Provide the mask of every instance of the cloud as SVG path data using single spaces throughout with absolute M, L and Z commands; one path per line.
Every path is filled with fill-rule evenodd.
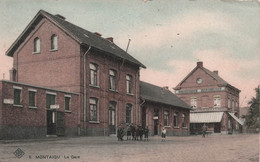
M 226 31 L 232 30 L 237 23 L 236 19 L 227 15 L 221 14 L 217 14 L 205 11 L 194 11 L 182 16 L 178 19 L 165 19 L 157 24 L 151 25 L 152 24 L 147 25 L 141 30 L 139 29 L 135 31 L 125 31 L 129 33 L 134 33 L 132 37 L 133 43 L 132 41 L 132 45 L 136 48 L 148 47 L 157 48 L 164 46 L 166 44 L 172 43 L 176 41 L 180 41 L 187 40 L 191 39 L 193 35 L 201 31 L 211 32 L 216 33 L 216 32 L 223 33 Z M 126 39 L 122 37 L 122 39 Z

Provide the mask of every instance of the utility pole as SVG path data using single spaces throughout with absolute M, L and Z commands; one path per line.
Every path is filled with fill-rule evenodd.
M 129 39 L 128 44 L 126 50 L 127 53 L 128 51 L 128 50 L 130 43 L 131 39 Z

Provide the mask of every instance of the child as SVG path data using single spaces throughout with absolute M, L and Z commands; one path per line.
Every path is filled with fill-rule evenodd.
M 166 130 L 163 126 L 162 133 L 162 142 L 165 141 L 166 137 Z

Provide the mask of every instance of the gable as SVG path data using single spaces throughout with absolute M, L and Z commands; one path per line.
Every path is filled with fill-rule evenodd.
M 210 75 L 204 70 L 201 68 L 196 68 L 180 85 L 180 87 L 201 87 L 214 86 L 218 86 L 216 85 L 220 84 L 219 81 Z

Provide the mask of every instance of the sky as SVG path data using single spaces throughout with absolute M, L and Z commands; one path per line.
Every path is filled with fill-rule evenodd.
M 101 33 L 103 38 L 110 37 L 114 37 L 114 43 L 125 50 L 129 39 L 131 39 L 130 44 L 127 52 L 144 64 L 147 68 L 141 70 L 141 80 L 160 86 L 168 86 L 170 90 L 174 92 L 172 88 L 178 85 L 195 67 L 198 61 L 203 61 L 204 67 L 212 71 L 218 70 L 221 77 L 230 84 L 241 90 L 240 97 L 240 107 L 247 106 L 248 101 L 255 95 L 254 89 L 260 84 L 260 18 L 259 1 L 249 0 L 141 0 L 22 0 L 0 0 L 0 79 L 9 79 L 9 71 L 12 67 L 12 58 L 5 55 L 7 50 L 22 32 L 40 9 L 42 9 L 52 14 L 59 14 L 65 16 L 66 20 L 83 28 L 89 31 Z

